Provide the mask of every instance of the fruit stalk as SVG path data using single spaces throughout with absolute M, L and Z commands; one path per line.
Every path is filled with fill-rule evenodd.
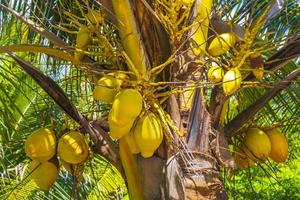
M 229 112 L 230 104 L 230 99 L 228 98 L 224 103 L 221 111 L 220 118 L 220 125 L 224 127 L 226 121 L 228 110 Z
M 127 182 L 127 186 L 129 191 L 130 199 L 139 200 L 144 200 L 140 181 L 139 179 L 138 168 L 136 157 L 136 156 L 131 153 L 130 148 L 126 141 L 124 137 L 123 136 L 120 140 L 119 147 L 119 151 L 122 164 L 124 169 Z
M 135 18 L 133 13 L 131 7 L 129 0 L 113 0 L 112 3 L 115 15 L 118 21 L 118 27 L 122 42 L 124 48 L 126 53 L 130 59 L 134 66 L 138 71 L 141 74 L 145 74 L 146 70 L 147 70 L 146 65 L 146 58 L 144 50 L 137 27 Z

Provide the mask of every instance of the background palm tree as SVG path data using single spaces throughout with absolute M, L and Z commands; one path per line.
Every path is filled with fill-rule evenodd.
M 300 4 L 295 1 L 286 1 L 279 5 L 277 1 L 213 1 L 207 42 L 217 34 L 230 31 L 235 26 L 237 35 L 250 31 L 254 43 L 248 48 L 260 53 L 265 61 L 265 77 L 261 80 L 256 80 L 250 72 L 251 68 L 244 66 L 245 77 L 242 89 L 230 96 L 229 109 L 224 120 L 224 127 L 219 121 L 222 108 L 228 97 L 223 94 L 219 85 L 212 84 L 207 81 L 206 73 L 212 62 L 228 65 L 228 61 L 240 54 L 232 48 L 228 54 L 216 58 L 207 54 L 196 56 L 190 50 L 198 45 L 193 39 L 199 27 L 197 20 L 197 6 L 206 1 L 196 0 L 191 2 L 178 0 L 146 0 L 130 1 L 129 8 L 125 8 L 128 1 L 86 1 L 66 0 L 32 1 L 28 3 L 21 0 L 10 1 L 2 0 L 0 10 L 0 78 L 0 111 L 1 185 L 0 194 L 2 198 L 19 199 L 119 199 L 128 198 L 126 184 L 132 199 L 136 199 L 122 166 L 116 145 L 107 135 L 108 127 L 106 121 L 110 106 L 95 101 L 90 97 L 97 79 L 104 74 L 118 70 L 132 72 L 128 56 L 137 67 L 136 62 L 142 62 L 141 68 L 149 70 L 163 63 L 167 63 L 153 82 L 159 81 L 165 83 L 155 89 L 167 91 L 185 88 L 196 89 L 194 100 L 188 111 L 179 110 L 182 93 L 167 94 L 169 98 L 163 105 L 181 132 L 186 132 L 185 140 L 173 134 L 172 141 L 187 142 L 178 146 L 165 142 L 151 159 L 147 159 L 137 156 L 137 162 L 141 170 L 139 176 L 143 177 L 141 190 L 145 199 L 160 199 L 164 198 L 182 199 L 186 197 L 192 199 L 201 198 L 226 198 L 224 186 L 230 198 L 264 198 L 291 199 L 299 197 L 297 185 L 299 185 L 299 154 L 300 105 L 299 78 L 299 29 L 300 23 L 299 12 Z M 65 171 L 61 172 L 59 178 L 51 190 L 45 193 L 37 189 L 25 170 L 29 161 L 26 157 L 23 148 L 25 139 L 32 131 L 44 126 L 53 127 L 59 137 L 68 130 L 78 128 L 89 133 L 92 154 L 86 163 L 82 176 L 72 176 Z M 284 165 L 276 165 L 271 160 L 250 169 L 236 172 L 229 151 L 243 134 L 244 128 L 254 125 L 261 127 L 267 127 L 276 123 L 289 139 L 289 161 Z M 73 56 L 78 28 L 77 20 L 82 24 L 91 23 L 84 17 L 89 9 L 96 10 L 104 19 L 98 28 L 97 43 L 88 47 L 82 60 L 78 63 Z M 135 33 L 139 43 L 135 46 L 126 43 L 126 39 Z M 201 170 L 206 167 L 213 168 L 205 173 Z M 4 54 L 8 50 L 19 56 Z M 83 179 L 78 186 L 76 179 Z M 190 168 L 200 171 L 191 173 Z M 120 13 L 116 5 L 121 5 Z M 278 195 L 273 190 L 282 191 Z M 240 46 L 245 38 L 241 37 Z M 129 31 L 130 36 L 123 34 Z M 102 146 L 104 140 L 107 146 Z M 134 17 L 130 18 L 131 11 Z M 196 182 L 191 184 L 190 179 Z

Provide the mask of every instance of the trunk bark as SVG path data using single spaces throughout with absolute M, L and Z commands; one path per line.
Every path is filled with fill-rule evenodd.
M 220 156 L 222 157 L 222 152 L 216 151 L 218 144 L 224 146 L 223 142 L 217 141 L 217 136 L 222 133 L 212 128 L 212 122 L 210 114 L 207 110 L 205 102 L 201 95 L 200 89 L 198 89 L 195 95 L 195 102 L 193 108 L 191 109 L 193 112 L 190 116 L 190 125 L 187 137 L 187 151 L 183 152 L 173 152 L 164 145 L 160 149 L 157 155 L 149 159 L 144 159 L 140 156 L 138 160 L 141 174 L 142 184 L 145 200 L 159 200 L 163 199 L 178 200 L 189 200 L 216 199 L 220 200 L 227 199 L 226 192 L 220 179 L 219 167 L 220 165 Z M 170 112 L 178 123 L 178 112 L 173 111 L 179 106 L 170 105 Z M 177 104 L 173 100 L 168 101 L 172 104 Z M 168 152 L 169 156 L 161 152 Z M 180 128 L 180 123 L 175 124 Z
M 212 128 L 212 120 L 210 115 L 207 110 L 205 101 L 202 95 L 201 89 L 199 87 L 195 94 L 194 102 L 190 116 L 189 122 L 190 124 L 188 131 L 187 139 L 188 149 L 190 152 L 192 158 L 186 163 L 181 164 L 183 170 L 184 184 L 185 189 L 186 193 L 186 199 L 228 199 L 222 183 L 220 179 L 218 158 L 216 157 L 215 150 L 215 141 L 217 134 L 221 134 Z

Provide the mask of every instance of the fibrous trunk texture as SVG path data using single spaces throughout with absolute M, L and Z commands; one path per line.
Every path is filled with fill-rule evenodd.
M 202 96 L 201 89 L 197 89 L 194 100 L 193 106 L 191 109 L 192 113 L 190 113 L 189 126 L 188 133 L 187 137 L 188 149 L 190 153 L 191 160 L 186 163 L 181 164 L 184 180 L 185 194 L 186 192 L 185 198 L 194 200 L 201 199 L 227 199 L 226 193 L 224 189 L 223 185 L 220 179 L 218 158 L 216 158 L 215 153 L 215 141 L 217 134 L 221 134 L 212 128 L 212 122 L 211 117 L 207 110 L 205 102 Z
M 149 159 L 139 158 L 140 175 L 142 180 L 144 199 L 149 200 L 159 200 L 163 199 L 182 200 L 186 199 L 191 200 L 214 199 L 227 199 L 226 193 L 220 178 L 219 167 L 220 163 L 216 151 L 216 143 L 222 143 L 220 142 L 216 142 L 216 136 L 220 133 L 211 127 L 211 117 L 206 108 L 204 100 L 202 99 L 200 89 L 198 89 L 195 95 L 195 102 L 190 115 L 190 123 L 189 132 L 187 136 L 187 142 L 188 148 L 185 153 L 181 153 L 169 151 L 167 160 L 162 156 L 157 155 Z M 159 149 L 168 151 L 164 145 Z M 169 103 L 174 104 L 175 102 L 170 99 Z M 171 110 L 170 113 L 178 113 Z M 169 105 L 174 109 L 176 106 Z M 177 117 L 173 115 L 172 117 Z

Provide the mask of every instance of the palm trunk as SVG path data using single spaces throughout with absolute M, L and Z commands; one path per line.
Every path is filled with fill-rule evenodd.
M 206 104 L 199 88 L 195 95 L 194 103 L 192 109 L 191 109 L 193 113 L 190 114 L 190 121 L 189 133 L 187 136 L 187 141 L 189 149 L 192 152 L 193 158 L 190 165 L 188 169 L 183 169 L 184 181 L 184 185 L 186 193 L 186 199 L 227 199 L 227 196 L 221 180 L 220 179 L 220 175 L 218 159 L 215 155 L 215 147 L 214 143 L 216 135 L 221 133 L 213 129 L 212 124 L 212 120 L 210 115 L 206 108 Z
M 191 118 L 191 130 L 187 136 L 187 143 L 190 151 L 188 155 L 182 156 L 169 154 L 168 162 L 160 153 L 162 150 L 167 151 L 169 150 L 164 146 L 160 147 L 159 154 L 149 159 L 144 159 L 139 156 L 139 162 L 141 182 L 143 190 L 144 199 L 149 200 L 158 199 L 156 200 L 167 199 L 178 200 L 189 199 L 193 200 L 202 199 L 227 199 L 227 196 L 221 180 L 220 181 L 219 164 L 218 160 L 215 156 L 215 145 L 211 145 L 214 139 L 213 135 L 218 134 L 216 130 L 212 130 L 211 125 L 212 120 L 210 114 L 207 112 L 205 104 L 201 97 L 200 90 L 198 90 L 196 94 L 200 98 L 195 98 L 197 101 L 192 109 L 194 114 Z M 182 157 L 190 157 L 187 163 Z

